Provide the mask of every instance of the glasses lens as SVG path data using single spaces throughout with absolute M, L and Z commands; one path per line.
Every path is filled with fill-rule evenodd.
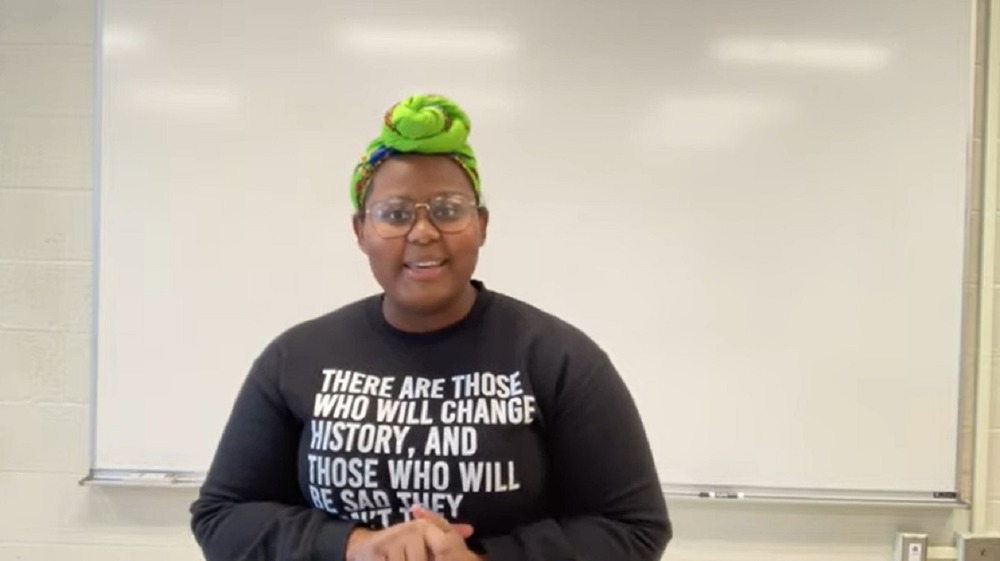
M 413 204 L 404 200 L 390 200 L 377 203 L 371 207 L 370 216 L 379 235 L 389 238 L 403 236 L 408 232 L 414 220 L 416 210 Z
M 432 200 L 429 204 L 429 215 L 434 224 L 443 232 L 454 233 L 465 229 L 468 225 L 473 214 L 472 203 L 460 197 L 443 197 Z

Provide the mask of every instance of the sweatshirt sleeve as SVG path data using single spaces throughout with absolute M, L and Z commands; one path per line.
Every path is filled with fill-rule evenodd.
M 347 537 L 355 524 L 333 518 L 324 511 L 308 506 L 298 488 L 297 451 L 303 424 L 287 406 L 279 388 L 281 354 L 278 345 L 273 342 L 256 361 L 239 392 L 199 496 L 191 506 L 193 534 L 207 561 L 343 561 Z
M 672 527 L 645 431 L 631 395 L 606 354 L 598 350 L 596 359 L 578 367 L 568 366 L 559 382 L 545 391 L 551 395 L 538 397 L 548 402 L 544 425 L 549 449 L 550 475 L 555 516 L 515 528 L 510 534 L 484 538 L 481 547 L 488 561 L 650 561 L 659 559 L 672 537 Z

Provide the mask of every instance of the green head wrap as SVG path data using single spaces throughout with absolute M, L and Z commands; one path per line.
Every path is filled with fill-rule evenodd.
M 446 155 L 454 159 L 465 171 L 471 180 L 476 196 L 480 196 L 480 183 L 475 155 L 467 140 L 470 129 L 470 121 L 462 109 L 449 99 L 438 95 L 413 95 L 395 104 L 385 113 L 380 134 L 370 142 L 359 162 L 355 167 L 351 178 L 350 195 L 353 208 L 357 211 L 374 172 L 381 163 L 394 154 L 405 153 Z

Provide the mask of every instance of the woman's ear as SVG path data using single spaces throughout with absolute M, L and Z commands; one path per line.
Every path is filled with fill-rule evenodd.
M 478 218 L 480 226 L 480 239 L 479 246 L 482 247 L 485 243 L 487 235 L 487 230 L 489 219 L 489 211 L 485 208 L 480 208 L 478 212 Z
M 355 214 L 352 218 L 352 226 L 359 247 L 363 253 L 368 254 L 364 227 L 364 220 L 359 215 Z

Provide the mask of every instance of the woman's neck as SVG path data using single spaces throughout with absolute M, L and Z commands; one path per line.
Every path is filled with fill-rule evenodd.
M 436 331 L 450 326 L 460 321 L 469 314 L 475 303 L 478 291 L 472 284 L 468 284 L 460 296 L 440 310 L 435 310 L 424 313 L 405 310 L 386 298 L 382 304 L 382 312 L 388 324 L 397 329 L 405 332 L 424 333 Z

